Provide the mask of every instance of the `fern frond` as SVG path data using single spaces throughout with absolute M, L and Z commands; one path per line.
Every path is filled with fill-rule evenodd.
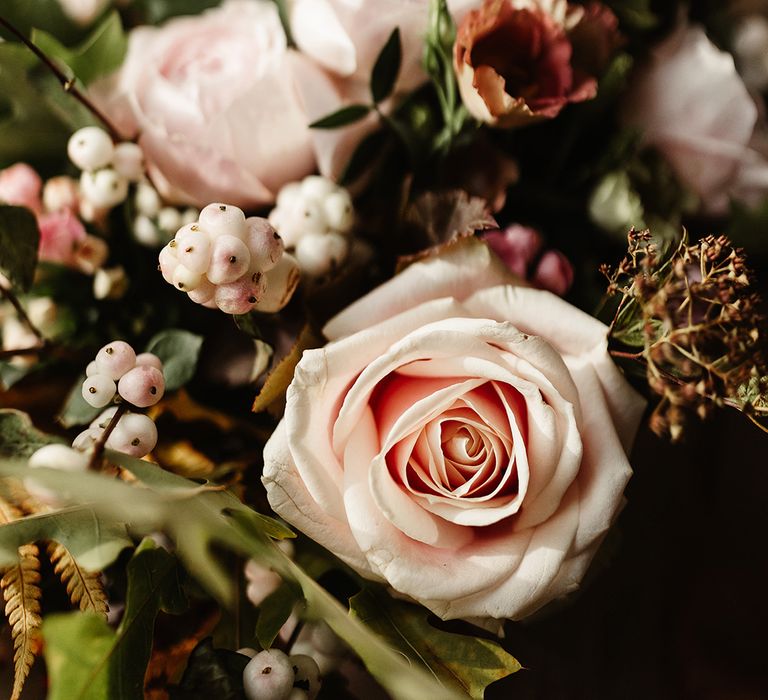
M 65 546 L 55 542 L 49 542 L 47 551 L 55 572 L 66 587 L 67 592 L 73 605 L 79 606 L 80 610 L 95 612 L 106 617 L 108 610 L 107 598 L 102 584 L 100 572 L 90 572 L 83 569 Z
M 14 682 L 11 700 L 18 700 L 24 684 L 35 658 L 42 648 L 40 630 L 41 621 L 39 600 L 41 596 L 39 565 L 39 551 L 36 545 L 28 544 L 18 548 L 18 564 L 7 569 L 0 582 L 6 604 L 5 614 L 9 622 L 14 643 Z

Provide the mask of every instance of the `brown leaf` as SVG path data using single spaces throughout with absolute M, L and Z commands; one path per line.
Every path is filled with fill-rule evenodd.
M 463 190 L 451 190 L 442 192 L 427 192 L 419 196 L 407 209 L 405 215 L 406 222 L 423 232 L 428 245 L 437 246 L 461 237 L 472 236 L 476 231 L 499 227 L 490 212 L 486 201 L 478 197 L 473 197 Z
M 83 611 L 91 611 L 101 615 L 106 619 L 108 608 L 106 594 L 102 584 L 100 572 L 90 572 L 82 569 L 66 547 L 56 542 L 49 542 L 47 551 L 55 572 L 60 578 L 66 587 L 67 592 L 73 605 L 77 605 Z

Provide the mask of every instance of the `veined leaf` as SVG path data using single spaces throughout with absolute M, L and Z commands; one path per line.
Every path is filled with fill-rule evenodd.
M 24 458 L 28 457 L 39 448 L 52 442 L 60 441 L 36 429 L 26 413 L 13 409 L 0 409 L 0 458 Z
M 192 379 L 195 372 L 203 340 L 202 336 L 197 335 L 185 330 L 169 329 L 154 336 L 150 341 L 146 350 L 158 356 L 163 363 L 163 368 L 166 390 L 171 391 L 178 389 Z
M 283 583 L 278 589 L 264 599 L 259 607 L 259 615 L 256 626 L 256 637 L 262 648 L 267 649 L 271 647 L 280 630 L 290 616 L 296 603 L 301 600 L 301 596 L 293 585 Z
M 424 666 L 437 678 L 448 686 L 457 687 L 474 699 L 481 700 L 488 685 L 518 671 L 521 667 L 518 661 L 506 652 L 496 643 L 480 638 L 445 632 L 430 625 L 428 621 L 429 612 L 422 607 L 394 600 L 385 595 L 378 595 L 366 589 L 349 600 L 352 613 L 385 639 L 396 649 L 417 664 Z
M 108 608 L 106 595 L 101 579 L 100 572 L 87 571 L 81 567 L 65 546 L 55 542 L 50 542 L 47 549 L 51 562 L 54 566 L 54 571 L 60 578 L 66 587 L 67 592 L 73 605 L 77 605 L 84 612 L 93 612 L 100 615 L 106 619 Z

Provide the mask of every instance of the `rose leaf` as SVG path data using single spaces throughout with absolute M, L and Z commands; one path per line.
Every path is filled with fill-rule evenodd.
M 380 52 L 373 67 L 370 82 L 370 89 L 374 103 L 378 104 L 386 99 L 392 92 L 400 69 L 402 58 L 402 49 L 399 28 L 395 27 Z
M 310 124 L 308 128 L 323 129 L 334 129 L 346 126 L 361 120 L 369 114 L 372 108 L 370 106 L 361 104 L 354 104 L 342 108 Z
M 40 238 L 40 232 L 34 215 L 31 211 L 24 207 L 0 205 L 0 270 L 9 278 L 12 283 L 24 292 L 32 285 Z
M 388 597 L 365 589 L 350 599 L 350 608 L 353 615 L 357 617 L 415 664 L 425 666 L 445 684 L 460 689 L 471 697 L 482 700 L 485 688 L 492 683 L 516 672 L 521 668 L 520 663 L 495 642 L 475 637 L 446 632 L 433 627 L 428 621 L 429 611 L 418 606 L 394 601 Z

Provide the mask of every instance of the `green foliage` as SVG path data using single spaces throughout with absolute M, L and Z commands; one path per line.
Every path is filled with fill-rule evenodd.
M 180 583 L 180 573 L 174 557 L 161 548 L 157 548 L 151 539 L 145 539 L 139 546 L 128 565 L 128 588 L 125 612 L 118 628 L 113 632 L 104 624 L 96 625 L 94 616 L 81 613 L 53 616 L 44 622 L 43 633 L 46 640 L 46 657 L 50 672 L 49 699 L 54 700 L 90 700 L 142 698 L 145 672 L 151 652 L 155 617 L 160 609 L 177 614 L 184 609 L 186 602 Z M 86 635 L 82 637 L 73 636 L 78 633 Z
M 416 665 L 425 666 L 446 688 L 454 687 L 468 694 L 471 698 L 482 700 L 485 688 L 492 683 L 518 671 L 521 667 L 519 662 L 501 648 L 497 643 L 474 637 L 445 632 L 430 625 L 428 621 L 428 611 L 421 607 L 393 600 L 388 596 L 366 589 L 352 598 L 349 603 L 352 613 Z
M 127 50 L 127 37 L 123 30 L 119 14 L 113 10 L 93 31 L 83 42 L 71 49 L 64 45 L 51 34 L 42 30 L 34 30 L 31 37 L 32 41 L 51 58 L 59 61 L 66 65 L 78 79 L 87 85 L 119 68 Z
M 19 290 L 26 291 L 32 285 L 37 258 L 40 238 L 40 233 L 35 216 L 31 211 L 23 207 L 4 205 L 0 205 L 0 269 Z
M 658 24 L 658 18 L 652 8 L 652 0 L 607 0 L 606 4 L 615 12 L 620 21 L 623 30 L 646 31 L 651 30 L 656 28 Z
M 176 390 L 191 380 L 194 375 L 203 341 L 203 337 L 184 330 L 170 329 L 159 333 L 152 338 L 145 351 L 156 354 L 163 363 L 166 391 Z
M 259 607 L 259 615 L 256 626 L 256 637 L 263 650 L 271 647 L 280 630 L 290 616 L 295 604 L 301 600 L 301 596 L 292 585 L 284 583 L 264 600 Z
M 82 33 L 81 29 L 73 24 L 62 10 L 60 0 L 2 0 L 0 7 L 3 17 L 25 35 L 28 35 L 34 26 L 55 34 L 56 37 L 65 42 L 76 41 Z M 16 37 L 0 27 L 0 36 L 8 40 L 15 41 Z
M 342 108 L 310 124 L 308 127 L 318 129 L 334 129 L 344 127 L 361 120 L 371 112 L 372 107 L 368 105 L 358 104 L 354 104 Z
M 370 90 L 374 103 L 378 104 L 390 96 L 393 90 L 400 70 L 402 58 L 402 49 L 399 28 L 395 27 L 379 54 L 373 67 L 370 82 Z
M 154 25 L 159 24 L 173 17 L 183 15 L 194 15 L 220 4 L 220 0 L 135 0 L 134 4 L 137 12 L 143 17 L 144 23 Z
M 0 409 L 0 458 L 12 459 L 27 458 L 40 447 L 57 440 L 36 429 L 27 414 L 14 409 Z
M 214 649 L 212 639 L 208 638 L 201 641 L 195 648 L 190 656 L 186 669 L 179 685 L 170 689 L 171 700 L 198 700 L 202 698 L 216 698 L 216 700 L 244 700 L 243 671 L 250 659 L 244 655 L 225 649 Z

